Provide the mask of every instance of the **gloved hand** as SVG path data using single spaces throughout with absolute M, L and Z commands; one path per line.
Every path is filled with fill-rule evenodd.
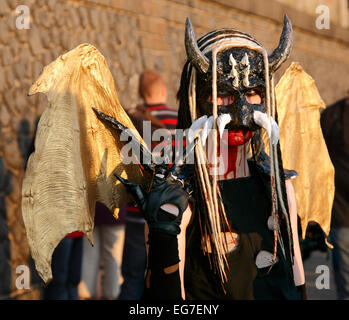
M 186 209 L 188 205 L 188 200 L 191 193 L 189 180 L 190 178 L 190 171 L 187 166 L 173 166 L 171 170 L 167 170 L 163 164 L 155 168 L 155 173 L 152 186 L 150 191 L 147 195 L 139 185 L 122 178 L 115 174 L 115 175 L 125 186 L 135 199 L 138 205 L 143 213 L 148 225 L 150 233 L 155 232 L 160 232 L 171 235 L 176 235 L 180 233 L 180 224 L 182 219 L 183 213 Z M 170 204 L 175 205 L 178 209 L 178 215 L 175 215 L 160 208 L 163 204 Z

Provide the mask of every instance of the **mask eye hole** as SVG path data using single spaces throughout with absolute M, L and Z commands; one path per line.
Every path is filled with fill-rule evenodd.
M 245 92 L 245 97 L 248 103 L 252 104 L 253 105 L 257 104 L 261 104 L 263 100 L 262 98 L 262 94 L 261 94 L 260 90 L 256 89 L 250 89 Z
M 229 105 L 233 103 L 235 98 L 233 97 L 235 96 L 217 96 L 217 106 L 225 106 Z M 213 100 L 211 95 L 208 100 L 210 104 L 213 104 Z

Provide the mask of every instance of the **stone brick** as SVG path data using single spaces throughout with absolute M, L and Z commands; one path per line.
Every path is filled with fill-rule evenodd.
M 0 22 L 0 43 L 7 45 L 8 44 L 11 37 L 11 33 L 10 33 L 8 25 L 6 23 Z
M 54 18 L 53 13 L 50 12 L 45 9 L 42 9 L 38 11 L 38 13 L 37 17 L 39 21 L 38 22 L 38 23 L 46 28 L 49 28 L 54 26 Z
M 51 28 L 49 31 L 49 39 L 51 42 L 51 47 L 53 48 L 57 48 L 57 47 L 60 43 L 61 28 Z
M 5 77 L 4 70 L 0 65 L 0 93 L 4 90 L 5 86 Z
M 22 46 L 21 45 L 15 36 L 11 41 L 11 53 L 13 57 L 13 59 L 17 61 L 17 58 L 21 49 Z
M 30 29 L 16 29 L 16 38 L 20 41 L 18 42 L 25 43 L 29 40 L 28 39 L 30 31 Z
M 89 8 L 89 13 L 91 24 L 94 29 L 98 29 L 99 27 L 99 15 L 98 10 L 93 8 Z
M 144 49 L 159 50 L 164 51 L 169 49 L 168 44 L 168 39 L 157 35 L 151 36 L 148 34 L 142 34 L 141 38 L 141 45 L 142 49 Z
M 6 90 L 3 95 L 5 103 L 10 111 L 12 111 L 14 107 L 14 90 L 15 89 L 11 88 L 7 90 Z
M 164 70 L 164 66 L 163 57 L 159 55 L 155 57 L 154 66 L 157 71 L 161 73 L 162 73 L 166 70 Z
M 25 75 L 22 77 L 32 77 L 32 64 L 31 53 L 28 47 L 24 47 L 23 49 L 22 47 L 19 53 L 18 60 L 21 62 L 17 64 L 24 66 L 24 69 L 25 71 L 23 75 Z
M 5 47 L 2 51 L 2 60 L 3 66 L 7 66 L 12 65 L 14 61 L 13 57 L 11 53 L 11 48 L 9 47 Z
M 55 22 L 56 26 L 60 26 L 60 27 L 64 26 L 66 22 L 66 18 L 65 11 L 63 4 L 59 2 L 56 2 L 56 6 L 54 10 L 55 18 Z
M 6 2 L 7 2 L 8 6 L 13 10 L 18 6 L 24 3 L 22 2 L 24 1 L 18 0 L 2 0 Z
M 53 58 L 54 61 L 56 59 L 65 52 L 63 49 L 57 46 L 53 48 L 52 47 L 51 51 Z
M 134 91 L 137 91 L 138 90 L 139 76 L 138 74 L 134 74 L 130 77 L 129 82 L 129 88 Z
M 69 30 L 65 30 L 65 29 L 61 31 L 60 36 L 60 44 L 64 50 L 69 50 L 70 44 L 70 38 L 71 36 Z
M 167 36 L 167 24 L 165 20 L 161 19 L 157 19 L 153 17 L 144 16 L 140 16 L 138 20 L 139 31 L 140 30 L 146 32 L 152 33 L 163 36 Z
M 118 68 L 114 66 L 111 66 L 111 70 L 115 83 L 116 89 L 118 94 L 124 90 L 126 86 L 126 80 L 121 70 Z
M 24 112 L 28 104 L 27 99 L 27 97 L 24 92 L 23 93 L 21 89 L 20 91 L 17 91 L 15 95 L 15 107 L 20 114 L 25 114 Z
M 6 15 L 6 19 L 2 21 L 3 24 L 3 21 L 6 21 L 7 26 L 11 32 L 16 31 L 16 21 L 17 15 L 16 17 L 15 11 L 11 11 L 10 14 Z
M 51 42 L 49 31 L 43 30 L 40 33 L 41 41 L 43 48 L 46 49 L 50 48 L 52 44 L 52 40 Z
M 75 9 L 70 8 L 72 9 L 67 9 L 67 27 L 70 29 L 74 29 L 79 27 L 80 25 L 80 18 L 77 9 L 73 8 Z
M 83 28 L 87 28 L 89 24 L 89 20 L 88 9 L 86 7 L 82 6 L 81 5 L 78 9 L 78 13 L 80 18 L 81 24 L 81 25 Z
M 8 15 L 10 11 L 10 9 L 6 1 L 0 1 L 0 17 Z
M 10 141 L 4 146 L 4 158 L 6 162 L 9 167 L 18 169 L 23 168 L 23 160 L 20 154 L 18 147 L 17 141 L 14 139 Z
M 139 50 L 138 45 L 138 39 L 135 37 L 133 37 L 128 40 L 126 44 L 127 47 L 126 48 L 128 53 L 130 57 L 134 58 L 136 56 L 136 52 Z
M 5 72 L 5 77 L 7 81 L 8 87 L 9 88 L 13 87 L 15 79 L 14 72 L 12 68 L 8 68 Z
M 36 5 L 41 8 L 46 7 L 47 3 L 47 0 L 36 0 Z
M 37 27 L 33 27 L 30 31 L 29 36 L 29 42 L 31 50 L 32 51 L 34 55 L 38 55 L 42 53 L 43 51 L 43 47 L 41 42 L 40 33 L 39 29 Z
M 82 43 L 89 43 L 89 39 L 90 33 L 87 29 L 83 29 L 79 34 L 79 42 Z
M 18 204 L 21 203 L 21 195 L 22 183 L 23 181 L 14 175 L 11 180 L 11 185 L 12 183 L 13 190 L 9 196 L 9 199 L 12 201 L 8 201 L 9 205 L 11 202 L 16 203 L 18 208 Z M 20 154 L 20 166 L 17 168 L 21 168 L 24 167 L 24 160 L 22 156 Z M 17 218 L 15 223 L 19 224 L 19 222 Z M 18 142 L 16 141 L 15 141 L 16 143 Z
M 34 81 L 36 81 L 42 72 L 43 71 L 43 67 L 44 67 L 42 63 L 40 61 L 36 60 L 34 63 L 33 68 L 33 77 Z
M 143 64 L 142 55 L 140 50 L 135 50 L 134 63 L 136 67 L 136 71 L 139 75 L 143 70 Z
M 142 13 L 142 14 L 155 17 L 168 19 L 169 17 L 169 13 L 170 15 L 172 10 L 173 12 L 173 6 L 170 1 L 168 1 L 161 3 L 150 0 L 145 2 L 144 2 L 142 7 L 141 10 L 143 11 L 137 11 L 138 13 Z M 175 6 L 175 10 L 178 10 L 179 6 Z
M 56 7 L 56 0 L 48 0 L 46 1 L 48 8 L 52 11 L 54 11 Z
M 52 62 L 53 62 L 54 58 L 53 60 L 52 53 L 49 51 L 45 51 L 45 53 L 43 55 L 43 65 L 46 66 Z
M 109 21 L 109 17 L 106 11 L 105 10 L 101 10 L 100 13 L 100 27 L 102 32 L 105 33 L 109 33 L 110 30 L 108 29 L 110 28 Z
M 9 125 L 11 120 L 11 115 L 8 111 L 5 105 L 1 105 L 0 108 L 0 120 L 1 126 L 5 127 Z

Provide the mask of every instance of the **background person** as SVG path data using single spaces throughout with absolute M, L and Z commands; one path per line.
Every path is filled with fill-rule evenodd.
M 81 299 L 116 299 L 120 292 L 121 276 L 121 263 L 125 229 L 124 214 L 121 209 L 117 221 L 108 208 L 97 201 L 95 212 L 95 225 L 93 234 L 94 244 L 93 248 L 85 236 L 83 246 L 82 273 L 81 282 L 79 286 L 79 295 Z
M 124 280 L 119 298 L 121 300 L 139 300 L 143 292 L 144 284 L 144 279 L 147 261 L 147 257 L 144 230 L 145 226 L 145 221 L 140 212 L 139 208 L 133 206 L 130 204 L 126 206 L 126 225 L 125 238 L 122 267 L 122 275 Z M 139 97 L 143 100 L 143 104 L 138 105 L 133 109 L 129 111 L 129 115 L 138 132 L 143 136 L 143 121 L 150 121 L 152 133 L 156 130 L 161 128 L 170 130 L 174 141 L 174 137 L 177 120 L 177 111 L 174 110 L 167 106 L 167 90 L 165 82 L 162 76 L 157 72 L 150 70 L 146 70 L 140 75 L 139 86 Z M 160 142 L 152 142 L 150 147 L 153 148 Z
M 349 91 L 348 89 L 347 96 L 324 110 L 321 115 L 321 125 L 325 141 L 327 145 L 328 151 L 335 169 L 335 193 L 332 211 L 331 230 L 330 234 L 331 242 L 334 247 L 332 251 L 332 259 L 338 299 L 349 299 L 349 199 L 348 195 L 349 187 Z

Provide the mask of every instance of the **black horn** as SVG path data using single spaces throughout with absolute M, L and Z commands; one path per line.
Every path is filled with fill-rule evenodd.
M 198 46 L 197 43 L 191 22 L 190 21 L 188 17 L 186 20 L 185 40 L 185 44 L 187 56 L 189 60 L 199 72 L 204 73 L 208 72 L 209 66 L 209 60 L 203 55 Z
M 289 56 L 290 54 L 293 42 L 293 31 L 291 22 L 286 14 L 285 13 L 284 20 L 284 24 L 283 28 L 278 47 L 268 56 L 269 66 L 269 71 L 270 73 L 274 73 Z

